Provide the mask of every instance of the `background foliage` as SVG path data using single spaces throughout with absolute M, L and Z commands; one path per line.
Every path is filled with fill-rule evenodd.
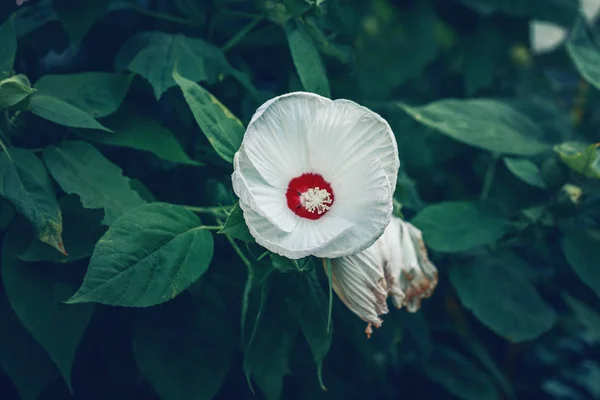
M 30 0 L 19 7 L 12 1 L 0 2 L 0 235 L 2 239 L 0 301 L 0 394 L 2 399 L 289 399 L 420 398 L 481 400 L 526 398 L 585 399 L 600 398 L 600 281 L 597 252 L 600 247 L 600 32 L 580 19 L 576 0 L 130 0 Z M 230 188 L 231 161 L 253 111 L 267 98 L 297 89 L 354 100 L 386 116 L 395 132 L 403 166 L 395 195 L 397 210 L 422 230 L 440 274 L 440 286 L 417 315 L 393 310 L 370 340 L 363 337 L 364 324 L 334 298 L 332 330 L 328 330 L 330 291 L 324 271 L 311 259 L 294 262 L 263 251 L 250 237 Z M 536 18 L 571 29 L 567 41 L 552 53 L 536 56 L 529 51 L 529 23 Z

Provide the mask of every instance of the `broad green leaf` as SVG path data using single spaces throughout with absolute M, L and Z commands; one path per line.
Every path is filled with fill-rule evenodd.
M 62 100 L 51 96 L 35 93 L 30 98 L 29 109 L 33 114 L 50 121 L 62 125 L 70 127 L 79 128 L 96 129 L 111 132 L 108 128 L 105 127 L 96 120 L 88 113 Z
M 554 150 L 565 164 L 575 171 L 589 178 L 600 179 L 600 143 L 591 144 L 591 145 L 580 142 L 566 142 L 559 145 L 555 146 Z
M 579 278 L 588 286 L 600 297 L 600 275 L 598 272 L 598 252 L 600 249 L 600 242 L 591 237 L 589 233 L 584 230 L 573 230 L 565 234 L 562 241 L 562 245 L 563 251 L 568 262 Z
M 504 157 L 503 160 L 506 166 L 515 176 L 528 184 L 543 189 L 547 187 L 541 176 L 541 172 L 538 166 L 528 159 Z
M 77 1 L 69 0 L 53 0 L 53 5 L 58 17 L 69 36 L 70 40 L 72 46 L 77 47 L 90 28 L 106 13 L 110 0 Z
M 174 71 L 173 76 L 175 80 L 181 89 L 196 121 L 217 153 L 226 161 L 232 162 L 233 156 L 240 146 L 242 141 L 245 129 L 243 125 L 222 103 L 206 90 L 197 84 L 185 78 Z
M 23 400 L 37 400 L 44 388 L 60 376 L 58 370 L 46 352 L 25 328 L 15 314 L 4 294 L 0 292 L 0 370 L 4 371 L 14 384 Z
M 115 132 L 113 133 L 86 131 L 78 131 L 77 134 L 89 140 L 109 145 L 132 148 L 138 150 L 147 151 L 166 161 L 187 165 L 198 166 L 203 165 L 203 163 L 191 159 L 184 150 L 182 146 L 177 140 L 172 132 L 166 128 L 157 120 L 146 116 L 128 113 L 124 114 L 119 113 L 118 117 L 112 118 L 105 122 Z
M 582 76 L 589 82 L 598 89 L 600 89 L 600 48 L 594 41 L 587 29 L 587 22 L 582 18 L 578 18 L 567 42 L 567 49 L 570 56 Z
M 66 254 L 62 238 L 62 217 L 57 199 L 48 174 L 41 161 L 32 153 L 23 149 L 12 148 L 7 151 L 0 153 L 0 195 L 8 199 L 23 216 L 32 223 L 37 236 L 41 241 L 50 245 L 62 253 Z
M 290 20 L 284 25 L 284 29 L 292 57 L 298 74 L 305 90 L 319 94 L 327 97 L 331 97 L 329 85 L 324 65 L 312 39 L 301 20 Z
M 63 231 L 62 235 L 64 239 L 65 247 L 69 249 L 68 257 L 59 253 L 48 245 L 36 239 L 33 240 L 28 247 L 18 258 L 24 261 L 29 262 L 51 261 L 54 262 L 73 262 L 88 257 L 92 254 L 95 245 L 106 230 L 106 226 L 100 225 L 104 213 L 100 210 L 91 210 L 83 208 L 79 197 L 74 195 L 70 195 L 60 198 L 59 202 L 63 217 Z
M 3 80 L 0 80 L 0 108 L 8 108 L 14 106 L 35 92 L 31 87 L 28 78 L 24 75 L 19 74 Z
M 8 233 L 3 244 L 1 262 L 3 284 L 9 301 L 16 315 L 31 334 L 45 349 L 60 371 L 68 387 L 71 388 L 71 370 L 79 343 L 88 325 L 95 306 L 90 304 L 69 306 L 62 303 L 71 296 L 77 287 L 79 271 L 75 269 L 65 269 L 64 267 L 50 264 L 29 264 L 18 260 L 17 256 L 24 250 L 28 243 L 27 230 L 17 224 L 16 228 Z
M 43 150 L 43 158 L 52 175 L 66 193 L 74 193 L 80 196 L 84 208 L 103 208 L 105 212 L 104 224 L 111 225 L 115 219 L 126 212 L 144 203 L 140 196 L 130 188 L 128 178 L 124 177 L 120 168 L 107 159 L 93 146 L 87 143 L 78 141 L 68 141 L 56 146 L 50 146 Z
M 573 312 L 575 317 L 582 327 L 584 327 L 589 338 L 594 341 L 600 341 L 600 313 L 592 307 L 565 293 L 563 296 L 564 300 Z
M 172 299 L 201 277 L 208 268 L 213 254 L 213 239 L 211 233 L 204 229 L 198 216 L 182 207 L 163 203 L 152 203 L 138 207 L 116 219 L 107 232 L 97 244 L 91 259 L 83 284 L 68 303 L 94 302 L 119 306 L 144 307 L 159 304 Z
M 458 398 L 466 400 L 492 400 L 500 398 L 492 382 L 488 376 L 482 372 L 478 366 L 455 351 L 444 347 L 436 347 L 431 357 L 423 367 L 424 373 L 433 381 L 438 383 L 451 393 Z
M 550 149 L 550 145 L 542 141 L 542 130 L 529 118 L 502 102 L 490 99 L 478 99 L 464 100 L 448 99 L 438 101 L 419 107 L 414 107 L 400 103 L 399 106 L 417 121 L 438 131 L 460 142 L 492 152 L 507 154 L 524 155 L 534 155 Z
M 229 371 L 233 351 L 234 339 L 231 334 L 233 329 L 227 319 L 228 313 L 220 297 L 210 298 L 204 294 L 200 300 L 187 295 L 182 295 L 171 302 L 143 310 L 137 315 L 134 323 L 133 344 L 136 360 L 142 374 L 163 400 L 210 400 L 218 393 Z
M 289 294 L 298 277 L 293 274 L 274 273 L 269 275 L 262 287 L 260 310 L 256 319 L 250 339 L 246 348 L 243 364 L 243 368 L 249 383 L 254 381 L 261 390 L 267 400 L 278 400 L 281 396 L 284 376 L 289 373 L 289 360 L 292 349 L 295 343 L 298 330 L 298 322 L 296 314 L 297 306 Z
M 304 336 L 307 341 L 314 359 L 317 365 L 317 372 L 320 385 L 326 391 L 322 376 L 322 370 L 323 362 L 330 349 L 333 329 L 328 326 L 328 321 L 329 315 L 328 310 L 329 302 L 317 278 L 316 269 L 310 271 L 304 272 L 300 275 L 298 305 L 299 308 L 298 319 L 299 324 Z
M 181 75 L 194 82 L 203 81 L 214 82 L 218 80 L 222 74 L 228 72 L 229 67 L 222 52 L 215 47 L 198 38 L 192 38 L 178 34 L 171 34 L 155 31 L 153 32 L 144 32 L 132 37 L 123 45 L 116 58 L 115 63 L 118 69 L 127 69 L 145 78 L 153 87 L 156 99 L 159 99 L 166 90 L 176 85 L 172 75 L 175 67 Z
M 0 26 L 0 43 L 3 43 L 0 47 L 0 78 L 7 76 L 12 71 L 17 49 L 17 42 L 14 24 L 14 19 L 11 17 Z
M 45 94 L 66 102 L 74 106 L 96 118 L 104 117 L 113 113 L 119 108 L 127 93 L 133 76 L 129 75 L 98 72 L 85 72 L 77 74 L 51 75 L 44 75 L 35 83 L 35 87 L 40 94 Z
M 469 250 L 495 241 L 507 233 L 510 227 L 509 222 L 499 215 L 487 205 L 475 202 L 443 202 L 425 207 L 411 222 L 423 232 L 424 239 L 428 246 L 435 250 L 443 252 L 459 252 Z
M 239 206 L 239 204 L 236 204 L 231 211 L 225 223 L 221 229 L 218 233 L 227 235 L 233 238 L 241 240 L 245 242 L 251 243 L 255 242 L 254 237 L 250 233 L 243 216 L 243 212 Z
M 496 256 L 489 255 L 481 257 L 466 265 L 456 265 L 449 270 L 450 280 L 456 290 L 463 305 L 472 311 L 477 318 L 495 332 L 512 342 L 519 342 L 533 339 L 550 329 L 556 321 L 556 315 L 553 309 L 543 301 L 534 287 L 519 270 L 526 262 L 514 256 Z

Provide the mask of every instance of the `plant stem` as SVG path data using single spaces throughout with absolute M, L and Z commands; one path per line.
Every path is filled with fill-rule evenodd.
M 198 213 L 207 213 L 212 214 L 229 211 L 230 210 L 234 207 L 234 205 L 220 206 L 200 207 L 183 205 L 183 207 L 190 211 Z
M 485 175 L 484 182 L 480 196 L 480 200 L 484 201 L 488 198 L 495 174 L 496 169 L 499 156 L 498 154 L 493 154 L 493 157 L 487 170 Z
M 232 37 L 221 49 L 224 52 L 226 52 L 235 46 L 258 24 L 263 20 L 261 19 L 254 19 Z
M 6 146 L 0 137 L 0 148 L 1 148 L 3 152 L 5 152 L 9 160 L 12 162 L 12 158 Z
M 252 266 L 250 261 L 242 251 L 239 246 L 235 243 L 234 239 L 229 236 L 230 235 L 225 235 L 228 240 L 235 251 L 238 255 L 239 257 L 246 266 L 250 272 L 252 270 Z
M 207 230 L 215 230 L 217 231 L 222 229 L 223 227 L 219 225 L 220 226 L 214 226 L 204 225 L 199 227 L 198 228 L 198 229 Z
M 240 17 L 259 20 L 263 18 L 264 17 L 260 14 L 255 14 L 225 9 L 220 9 L 216 12 L 221 13 L 227 15 Z

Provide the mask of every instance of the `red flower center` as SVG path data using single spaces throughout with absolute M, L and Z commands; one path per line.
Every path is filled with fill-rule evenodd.
M 334 195 L 330 184 L 319 174 L 310 173 L 306 173 L 292 179 L 289 183 L 286 194 L 287 204 L 290 209 L 299 216 L 305 218 L 315 220 L 320 218 L 328 212 L 334 201 Z

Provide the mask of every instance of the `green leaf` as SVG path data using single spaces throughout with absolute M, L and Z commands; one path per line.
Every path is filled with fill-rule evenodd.
M 35 83 L 35 87 L 40 94 L 48 95 L 68 103 L 74 106 L 96 118 L 104 117 L 113 113 L 118 110 L 126 95 L 133 77 L 132 75 L 117 74 L 100 72 L 84 72 L 86 73 L 57 75 L 44 75 Z
M 329 85 L 324 65 L 312 39 L 306 29 L 303 22 L 295 19 L 296 20 L 290 20 L 284 25 L 284 29 L 295 67 L 305 90 L 319 94 L 327 97 L 331 97 Z
M 137 363 L 143 375 L 163 400 L 210 400 L 218 393 L 229 371 L 233 350 L 234 341 L 231 334 L 233 329 L 227 319 L 228 313 L 221 298 L 210 298 L 204 294 L 200 300 L 184 295 L 171 302 L 143 310 L 136 316 L 133 335 L 133 347 Z
M 11 203 L 7 200 L 3 198 L 0 198 L 0 232 L 6 230 L 12 222 L 15 215 L 15 210 Z
M 443 347 L 436 347 L 431 357 L 423 367 L 424 373 L 433 381 L 438 383 L 451 393 L 458 398 L 466 400 L 480 400 L 484 399 L 488 400 L 499 399 L 498 394 L 491 380 L 486 374 L 482 373 L 479 367 L 458 353 L 450 349 Z
M 18 74 L 0 81 L 0 108 L 8 108 L 14 106 L 25 99 L 33 93 L 34 93 L 34 89 L 32 89 L 28 79 L 25 75 Z
M 546 185 L 541 176 L 541 172 L 538 166 L 532 162 L 526 159 L 505 157 L 503 160 L 507 168 L 518 178 L 530 185 L 540 188 L 545 189 Z
M 0 369 L 6 373 L 15 386 L 23 400 L 37 400 L 44 388 L 59 377 L 59 372 L 47 353 L 23 326 L 15 314 L 3 293 L 0 293 Z
M 60 99 L 51 96 L 35 93 L 30 98 L 29 110 L 34 114 L 49 121 L 62 125 L 70 127 L 79 128 L 96 129 L 111 132 L 108 128 L 105 127 L 97 121 L 88 113 Z
M 273 273 L 269 275 L 262 287 L 260 311 L 257 316 L 250 340 L 246 348 L 243 364 L 243 368 L 249 383 L 253 380 L 262 391 L 267 400 L 278 400 L 281 396 L 284 376 L 289 373 L 289 360 L 292 349 L 295 343 L 298 330 L 298 322 L 296 316 L 296 305 L 289 293 L 297 282 L 298 277 L 294 274 Z
M 3 77 L 3 73 L 7 74 L 11 72 L 13 69 L 17 48 L 17 42 L 14 24 L 14 18 L 11 17 L 0 26 L 0 43 L 3 43 L 0 47 L 0 78 Z
M 167 161 L 186 165 L 199 166 L 203 165 L 203 163 L 193 160 L 187 155 L 182 146 L 177 140 L 172 132 L 163 126 L 158 120 L 139 114 L 133 114 L 131 112 L 116 115 L 105 123 L 113 129 L 114 133 L 96 132 L 79 130 L 77 134 L 89 140 L 109 145 L 132 148 L 138 150 L 151 152 L 158 157 Z
M 300 274 L 298 305 L 299 309 L 298 320 L 299 324 L 304 336 L 308 343 L 317 366 L 318 380 L 323 390 L 326 390 L 322 377 L 322 367 L 324 359 L 328 353 L 331 346 L 332 336 L 333 329 L 328 326 L 329 310 L 328 306 L 329 302 L 327 297 L 319 283 L 315 269 Z
M 77 47 L 90 28 L 106 13 L 110 0 L 77 1 L 69 0 L 53 0 L 53 6 L 65 30 L 68 34 L 70 39 L 71 45 Z
M 575 315 L 574 315 L 578 322 L 586 329 L 589 339 L 596 341 L 600 341 L 600 313 L 596 310 L 588 305 L 565 293 L 563 296 L 564 300 L 571 309 Z
M 435 250 L 443 252 L 459 252 L 469 250 L 495 241 L 507 233 L 510 227 L 509 222 L 499 215 L 487 205 L 476 202 L 443 202 L 425 207 L 411 222 L 423 232 L 424 239 L 428 246 Z
M 581 142 L 565 142 L 555 146 L 554 150 L 565 164 L 578 173 L 590 178 L 600 179 L 600 143 L 597 143 L 589 145 Z
M 43 158 L 54 179 L 58 182 L 64 191 L 69 194 L 74 193 L 80 196 L 84 208 L 103 208 L 105 212 L 104 224 L 111 225 L 115 219 L 126 212 L 144 203 L 140 196 L 129 185 L 129 179 L 122 175 L 122 170 L 103 156 L 95 147 L 87 143 L 78 141 L 68 141 L 56 146 L 50 146 L 44 149 Z
M 211 233 L 203 229 L 200 219 L 193 213 L 182 207 L 163 203 L 152 203 L 138 207 L 116 219 L 107 232 L 97 244 L 93 254 L 82 286 L 67 303 L 96 302 L 111 305 L 137 307 L 144 307 L 159 304 L 172 299 L 201 277 L 208 268 L 213 254 L 213 239 Z
M 468 265 L 454 266 L 449 270 L 450 280 L 456 290 L 463 305 L 472 311 L 477 318 L 495 332 L 512 342 L 519 342 L 534 339 L 551 328 L 556 320 L 556 315 L 553 309 L 543 301 L 534 287 L 518 269 L 524 270 L 529 267 L 524 261 L 515 256 L 495 256 L 489 255 L 477 259 Z
M 239 204 L 236 204 L 231 211 L 225 223 L 221 229 L 217 233 L 221 234 L 225 234 L 233 238 L 241 240 L 245 242 L 251 243 L 255 242 L 254 238 L 250 233 L 243 216 L 243 212 L 239 206 Z
M 203 81 L 214 82 L 221 78 L 223 73 L 228 73 L 229 67 L 222 52 L 215 47 L 198 38 L 192 38 L 178 34 L 171 34 L 155 31 L 141 33 L 129 39 L 120 50 L 115 61 L 118 69 L 127 69 L 147 79 L 154 89 L 155 96 L 158 100 L 166 90 L 176 85 L 173 75 L 173 71 L 177 65 L 177 70 L 181 75 L 194 82 Z
M 570 56 L 582 76 L 589 82 L 598 89 L 600 89 L 600 48 L 595 44 L 593 39 L 587 29 L 587 24 L 585 20 L 579 17 L 572 30 L 569 38 L 567 42 L 567 49 Z
M 92 253 L 95 245 L 101 237 L 106 232 L 106 227 L 100 224 L 104 213 L 100 210 L 90 210 L 83 208 L 80 200 L 77 196 L 69 195 L 61 198 L 59 202 L 63 217 L 63 231 L 62 235 L 64 239 L 65 247 L 69 249 L 68 256 L 58 253 L 50 246 L 36 239 L 31 242 L 29 246 L 18 258 L 24 261 L 29 262 L 51 261 L 54 262 L 71 262 L 89 257 Z
M 414 107 L 400 103 L 399 106 L 417 121 L 438 131 L 460 142 L 492 152 L 507 154 L 524 155 L 532 155 L 540 153 L 549 149 L 550 145 L 541 140 L 543 132 L 534 122 L 524 115 L 502 102 L 490 99 L 480 99 L 464 100 L 448 99 L 438 101 L 419 107 Z
M 32 153 L 23 149 L 12 148 L 0 154 L 0 195 L 8 199 L 23 216 L 32 223 L 38 237 L 41 241 L 50 245 L 62 253 L 66 254 L 62 238 L 62 217 L 52 184 L 45 168 L 40 160 Z
M 62 303 L 76 290 L 79 272 L 75 269 L 67 269 L 63 267 L 49 264 L 29 264 L 18 260 L 17 255 L 21 253 L 28 244 L 26 226 L 17 226 L 8 233 L 3 244 L 1 261 L 3 282 L 7 297 L 16 315 L 31 334 L 45 349 L 60 371 L 67 385 L 71 390 L 71 371 L 77 348 L 94 311 L 94 305 L 80 305 L 68 306 Z
M 573 230 L 565 234 L 562 241 L 562 245 L 563 251 L 568 262 L 579 278 L 588 286 L 600 297 L 600 275 L 598 272 L 598 252 L 600 248 L 600 242 L 591 237 L 589 233 L 583 230 Z
M 217 99 L 207 91 L 197 84 L 185 78 L 174 71 L 173 76 L 175 80 L 181 89 L 196 121 L 217 153 L 225 160 L 232 163 L 235 152 L 239 149 L 241 144 L 245 130 L 243 124 Z

